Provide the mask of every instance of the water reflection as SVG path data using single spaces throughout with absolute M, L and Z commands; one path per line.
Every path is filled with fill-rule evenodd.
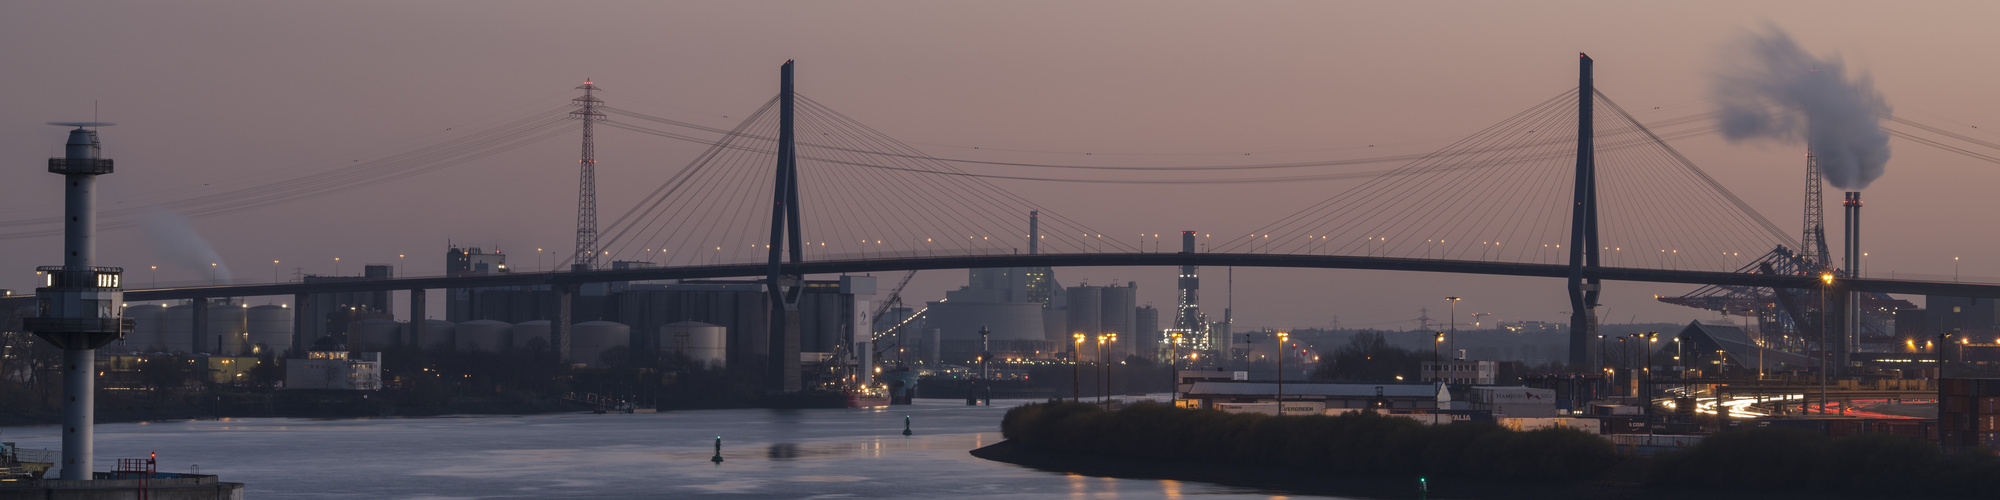
M 905 499 L 1176 498 L 1191 494 L 1209 498 L 1273 498 L 1268 494 L 1201 483 L 1113 479 L 1046 472 L 974 458 L 967 451 L 1000 440 L 996 427 L 1006 407 L 967 407 L 955 401 L 878 410 L 710 410 L 638 415 L 575 414 L 338 420 L 274 419 L 98 425 L 98 468 L 108 468 L 112 459 L 160 452 L 161 470 L 184 470 L 198 462 L 204 471 L 249 484 L 245 497 L 264 499 L 349 498 L 683 498 L 715 495 L 735 499 L 842 497 Z M 60 448 L 60 436 L 55 426 L 0 428 L 9 440 L 30 448 Z M 724 436 L 722 464 L 709 462 L 717 435 Z M 901 436 L 903 415 L 910 415 L 920 434 Z

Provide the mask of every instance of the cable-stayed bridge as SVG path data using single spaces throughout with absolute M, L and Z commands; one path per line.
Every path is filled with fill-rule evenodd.
M 1637 281 L 1749 287 L 2000 297 L 2000 284 L 1847 277 L 1825 281 L 1830 265 L 1770 272 L 1744 266 L 1797 241 L 1668 145 L 1670 138 L 1702 133 L 1700 116 L 1644 125 L 1592 84 L 1589 58 L 1583 57 L 1579 85 L 1430 153 L 1368 160 L 1207 166 L 1099 166 L 967 161 L 933 157 L 792 89 L 792 63 L 784 65 L 782 91 L 729 129 L 700 126 L 597 102 L 582 123 L 707 145 L 706 150 L 600 229 L 592 223 L 590 259 L 568 258 L 548 272 L 393 278 L 316 283 L 240 284 L 129 290 L 131 301 L 547 284 L 568 293 L 587 283 L 756 276 L 770 284 L 772 325 L 783 325 L 805 275 L 923 269 L 1091 266 L 1246 266 L 1391 270 L 1565 278 L 1572 297 L 1571 361 L 1586 364 L 1602 281 Z M 997 187 L 995 180 L 1094 182 L 1114 184 L 1288 182 L 1331 178 L 1357 178 L 1359 185 L 1251 226 L 1199 233 L 1198 242 L 1165 249 L 1051 210 L 1033 197 Z M 574 111 L 561 107 L 535 111 L 464 136 L 376 160 L 269 184 L 159 204 L 195 216 L 226 213 L 357 190 L 485 158 L 575 131 Z M 0 222 L 0 239 L 54 235 L 37 219 Z M 1163 170 L 1277 174 L 1185 180 L 1155 178 Z M 664 261 L 662 268 L 609 270 L 576 261 Z M 110 210 L 105 229 L 129 227 L 136 212 Z M 772 358 L 797 355 L 776 348 L 795 328 L 773 327 Z M 1380 170 L 1326 172 L 1338 167 L 1390 162 L 1402 165 Z M 1116 179 L 1064 177 L 1082 169 L 1117 175 Z M 423 317 L 423 293 L 411 293 L 412 317 Z M 566 328 L 560 326 L 551 341 L 566 346 Z

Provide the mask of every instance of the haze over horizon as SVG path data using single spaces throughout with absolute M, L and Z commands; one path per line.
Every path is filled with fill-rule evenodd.
M 492 3 L 444 1 L 278 4 L 106 2 L 15 5 L 0 23 L 9 99 L 0 102 L 0 149 L 13 167 L 0 174 L 0 221 L 53 216 L 61 211 L 59 178 L 41 167 L 61 151 L 65 130 L 43 122 L 95 119 L 119 123 L 102 131 L 105 152 L 119 170 L 100 181 L 100 209 L 136 208 L 299 176 L 398 152 L 573 97 L 586 77 L 602 87 L 610 104 L 709 127 L 730 128 L 776 93 L 778 64 L 798 60 L 799 92 L 935 156 L 984 160 L 1094 165 L 1211 165 L 1336 160 L 1429 152 L 1575 86 L 1576 52 L 1595 58 L 1597 87 L 1646 122 L 1710 112 L 1711 79 L 1732 40 L 1768 25 L 1783 29 L 1810 55 L 1839 55 L 1849 73 L 1866 73 L 1896 114 L 1996 142 L 2000 105 L 1986 94 L 2000 79 L 1983 46 L 1996 5 L 1791 2 L 1694 2 L 1663 6 L 1561 2 L 1422 4 L 1123 2 L 1089 3 Z M 405 263 L 409 274 L 440 274 L 447 242 L 507 250 L 517 268 L 537 269 L 535 248 L 566 255 L 574 242 L 577 144 L 573 134 L 436 172 L 354 191 L 186 221 L 241 282 L 263 282 L 295 272 L 356 274 L 363 263 Z M 1465 296 L 1458 319 L 1567 321 L 1563 280 L 1376 271 L 1239 268 L 1235 273 L 1237 328 L 1357 327 L 1408 328 L 1422 306 L 1444 321 L 1447 295 Z M 1867 192 L 1867 275 L 2000 277 L 2000 235 L 1982 231 L 1979 204 L 2000 180 L 1997 166 L 1891 138 L 1895 154 Z M 1003 188 L 1136 244 L 1141 231 L 1175 246 L 1175 232 L 1240 235 L 1357 184 L 1358 179 L 1250 184 L 1103 184 L 994 180 Z M 1803 148 L 1706 134 L 1670 142 L 1781 229 L 1798 233 Z M 701 145 L 599 128 L 599 211 L 620 214 L 701 152 Z M 125 229 L 101 234 L 98 262 L 126 268 L 128 287 L 175 283 L 208 281 L 208 271 L 166 232 Z M 1602 322 L 1684 322 L 1716 315 L 1653 300 L 1695 286 L 1607 282 Z M 1139 282 L 1141 304 L 1152 303 L 1170 322 L 1175 271 L 1171 268 L 1062 268 L 1056 274 L 1064 285 Z M 0 240 L 0 289 L 33 290 L 33 266 L 60 263 L 60 236 Z M 935 300 L 966 281 L 962 271 L 925 271 L 904 294 L 907 303 Z M 1203 310 L 1218 317 L 1225 301 L 1224 269 L 1203 268 Z M 1123 178 L 1132 173 L 1078 173 L 1077 178 Z M 901 273 L 882 273 L 885 288 Z

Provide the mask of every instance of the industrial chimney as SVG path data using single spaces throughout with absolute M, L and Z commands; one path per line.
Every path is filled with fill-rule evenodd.
M 1861 278 L 1862 253 L 1860 249 L 1859 232 L 1859 214 L 1862 204 L 1859 191 L 1845 192 L 1843 205 L 1845 218 L 1844 225 L 1844 265 L 1847 278 Z M 1844 308 L 1843 335 L 1838 361 L 1842 367 L 1847 366 L 1851 354 L 1858 345 L 1861 308 L 1859 292 L 1846 292 Z

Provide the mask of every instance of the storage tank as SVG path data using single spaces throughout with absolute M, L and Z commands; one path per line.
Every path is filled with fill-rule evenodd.
M 1101 288 L 1101 297 L 1100 332 L 1105 333 L 1114 333 L 1118 336 L 1116 342 L 1110 344 L 1109 360 L 1123 360 L 1125 355 L 1137 352 L 1133 347 L 1143 344 L 1141 336 L 1135 333 L 1136 297 L 1136 285 L 1124 287 L 1114 286 Z
M 1090 339 L 1103 332 L 1102 326 L 1103 296 L 1103 288 L 1092 286 L 1077 286 L 1068 288 L 1067 301 L 1068 330 L 1070 334 L 1081 333 Z M 1095 340 L 1086 340 L 1087 344 Z
M 458 324 L 455 330 L 454 339 L 455 349 L 459 351 L 483 351 L 492 352 L 501 350 L 511 345 L 510 337 L 514 326 L 506 322 L 490 320 L 474 320 Z
M 405 339 L 414 339 L 411 341 L 424 348 L 437 347 L 452 348 L 455 324 L 446 320 L 427 319 L 423 321 L 424 329 L 420 339 L 411 334 L 408 322 L 403 325 L 404 329 L 403 334 Z
M 629 344 L 630 327 L 620 323 L 604 321 L 591 321 L 573 324 L 574 334 L 571 341 L 571 352 L 570 361 L 577 363 L 584 363 L 594 366 L 604 366 L 602 358 L 605 352 L 615 347 L 623 347 Z
M 193 305 L 184 304 L 168 307 L 162 316 L 160 347 L 164 352 L 175 353 L 192 353 Z
M 666 324 L 659 328 L 656 342 L 663 350 L 680 353 L 685 355 L 700 366 L 720 368 L 726 365 L 726 347 L 727 333 L 726 328 L 718 325 L 691 321 Z
M 293 328 L 293 310 L 288 307 L 277 305 L 262 305 L 249 308 L 247 322 L 249 343 L 255 350 L 259 345 L 272 352 L 281 354 L 291 347 Z
M 201 344 L 201 351 L 219 355 L 237 355 L 247 353 L 247 319 L 248 306 L 240 304 L 211 305 L 208 315 L 208 326 Z
M 392 320 L 382 319 L 365 319 L 357 322 L 350 323 L 348 329 L 348 347 L 353 350 L 378 352 L 386 350 L 401 343 L 401 323 Z
M 515 348 L 522 349 L 528 348 L 532 340 L 539 340 L 543 348 L 547 350 L 553 323 L 547 320 L 533 320 L 515 324 L 512 334 L 512 341 Z
M 164 319 L 167 306 L 155 304 L 142 304 L 125 307 L 124 317 L 135 321 L 134 329 L 128 333 L 116 351 L 131 352 L 155 352 L 159 350 Z

